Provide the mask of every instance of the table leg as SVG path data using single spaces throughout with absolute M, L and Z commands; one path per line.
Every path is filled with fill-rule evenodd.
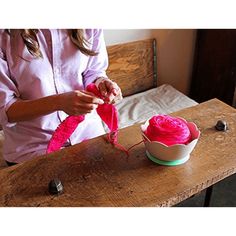
M 209 207 L 210 206 L 210 202 L 213 190 L 213 185 L 211 186 L 209 186 L 206 190 L 205 198 L 204 203 L 204 207 Z
M 236 108 L 236 85 L 235 88 L 233 100 L 232 106 L 235 108 Z

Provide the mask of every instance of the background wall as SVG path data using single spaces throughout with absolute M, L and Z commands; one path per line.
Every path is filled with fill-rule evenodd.
M 196 33 L 196 29 L 134 29 L 116 30 L 104 30 L 105 40 L 107 45 L 111 45 L 115 44 L 143 39 L 152 38 L 156 38 L 157 42 L 157 53 L 158 81 L 158 85 L 163 85 L 161 84 L 167 83 L 171 85 L 180 91 L 187 95 L 188 95 L 190 84 L 192 69 L 193 60 L 195 43 Z

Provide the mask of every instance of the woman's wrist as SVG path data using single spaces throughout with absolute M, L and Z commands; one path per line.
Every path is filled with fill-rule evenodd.
M 103 81 L 106 80 L 110 80 L 106 77 L 98 77 L 94 82 L 97 88 L 98 88 L 99 84 Z
M 55 98 L 54 103 L 54 109 L 57 110 L 63 110 L 64 99 L 62 98 L 64 98 L 63 94 L 64 93 L 55 95 L 54 100 Z

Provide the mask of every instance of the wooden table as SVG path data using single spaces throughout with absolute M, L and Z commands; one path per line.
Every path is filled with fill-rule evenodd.
M 188 162 L 180 166 L 170 167 L 156 165 L 146 157 L 143 143 L 133 148 L 130 152 L 129 158 L 122 152 L 106 142 L 104 136 L 99 137 L 28 162 L 4 169 L 0 171 L 0 206 L 172 206 L 184 200 L 236 172 L 236 110 L 216 99 L 214 99 L 199 105 L 173 113 L 197 124 L 201 131 L 201 137 Z M 141 140 L 140 124 L 119 130 L 119 142 L 127 148 Z M 59 178 L 64 186 L 64 193 L 58 196 L 53 196 L 48 193 L 48 182 L 55 177 Z M 223 119 L 227 121 L 230 129 L 226 132 L 215 131 L 214 126 L 218 119 Z

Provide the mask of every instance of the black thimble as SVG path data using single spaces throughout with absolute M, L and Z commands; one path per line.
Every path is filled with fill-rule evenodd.
M 226 121 L 222 120 L 218 120 L 216 126 L 215 124 L 215 129 L 219 131 L 226 131 L 228 129 Z
M 63 191 L 63 186 L 60 180 L 58 179 L 54 179 L 50 181 L 48 185 L 48 187 L 49 193 L 54 195 L 57 194 L 61 194 Z

